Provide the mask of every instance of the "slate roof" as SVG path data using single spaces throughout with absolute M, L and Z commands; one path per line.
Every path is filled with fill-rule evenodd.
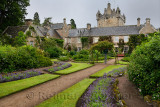
M 57 24 L 52 24 L 51 27 L 53 29 L 61 29 L 62 28 L 64 24 L 62 23 L 55 23 Z
M 23 26 L 8 26 L 3 33 L 4 34 L 12 35 L 13 37 L 18 36 L 18 32 L 23 31 L 24 32 L 30 27 L 25 25 Z
M 128 35 L 138 35 L 140 30 L 145 26 L 143 25 L 139 26 L 139 27 L 136 25 L 129 25 L 127 26 L 123 26 L 109 27 L 97 28 L 99 27 L 93 28 L 92 28 L 89 30 L 85 28 L 79 29 L 71 29 L 69 32 L 69 37 L 74 37 L 89 36 L 96 36 L 94 37 L 99 36 L 112 36 L 117 35 L 115 36 Z

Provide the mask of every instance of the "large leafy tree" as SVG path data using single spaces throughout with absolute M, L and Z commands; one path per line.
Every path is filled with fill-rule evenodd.
M 46 17 L 42 25 L 44 26 L 48 26 L 53 23 L 51 21 L 52 19 L 52 17 L 48 17 L 47 19 Z
M 37 11 L 34 15 L 34 18 L 33 23 L 36 25 L 40 25 L 40 21 L 38 12 Z
M 14 45 L 17 46 L 22 46 L 27 44 L 27 35 L 23 34 L 25 33 L 21 31 L 19 33 L 18 31 L 18 36 L 15 37 Z
M 26 11 L 26 7 L 29 6 L 29 0 L 0 0 L 0 32 L 1 32 L 8 26 L 14 26 L 23 24 L 25 17 L 26 13 L 27 15 Z
M 71 19 L 70 21 L 71 25 L 71 29 L 76 29 L 76 25 L 74 19 Z

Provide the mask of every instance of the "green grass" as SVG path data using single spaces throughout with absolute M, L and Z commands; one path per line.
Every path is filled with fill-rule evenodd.
M 126 65 L 130 64 L 128 63 L 130 62 L 120 61 L 119 60 L 119 64 Z
M 89 67 L 93 66 L 93 64 L 81 63 L 72 63 L 71 62 L 72 66 L 66 69 L 54 72 L 54 73 L 59 74 L 63 74 L 61 75 L 65 74 L 63 75 L 68 74 L 81 70 L 82 70 Z
M 3 97 L 14 93 L 20 91 L 31 87 L 45 82 L 56 78 L 61 77 L 58 75 L 44 74 L 42 75 L 33 77 L 25 79 L 15 81 L 3 83 L 0 83 L 0 98 L 1 98 Z
M 121 67 L 125 67 L 127 65 L 111 65 L 107 67 L 91 75 L 90 77 L 102 77 L 105 73 L 109 73 L 108 72 L 113 70 L 114 69 L 120 68 Z
M 60 61 L 57 59 L 51 59 L 52 62 L 56 61 Z
M 53 97 L 45 101 L 39 105 L 37 106 L 40 107 L 76 107 L 76 104 L 78 100 L 88 87 L 94 80 L 95 82 L 95 79 L 85 79 L 83 80 L 69 88 L 60 93 Z

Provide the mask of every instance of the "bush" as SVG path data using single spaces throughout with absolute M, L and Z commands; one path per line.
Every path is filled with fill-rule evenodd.
M 122 61 L 129 62 L 130 61 L 130 57 L 124 57 L 122 60 Z
M 69 61 L 70 60 L 68 56 L 62 56 L 57 60 L 64 61 Z
M 62 53 L 62 49 L 58 47 L 50 47 L 44 50 L 49 53 L 51 59 L 52 58 L 58 58 Z
M 21 70 L 35 68 L 48 66 L 52 65 L 52 63 L 50 59 L 44 56 L 44 53 L 40 50 L 31 46 L 29 46 L 17 47 L 17 48 L 9 46 L 0 46 L 0 72 L 12 72 L 16 70 Z
M 136 48 L 131 55 L 130 62 L 128 70 L 129 78 L 138 88 L 140 88 L 142 96 L 143 95 L 159 95 L 160 89 L 160 69 L 160 41 L 160 33 L 158 36 L 154 36 L 150 41 L 146 43 L 142 43 L 142 45 L 137 47 Z

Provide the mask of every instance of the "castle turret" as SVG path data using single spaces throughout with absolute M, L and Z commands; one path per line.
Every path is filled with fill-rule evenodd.
M 109 16 L 110 15 L 112 14 L 111 4 L 109 2 L 108 5 L 106 12 Z
M 112 11 L 111 6 L 111 5 L 112 4 L 108 3 L 107 8 L 104 9 L 104 14 L 101 14 L 99 10 L 96 15 L 97 19 L 97 26 L 100 27 L 104 27 L 119 26 L 123 26 L 125 23 L 126 18 L 124 14 L 122 16 L 120 8 L 118 6 L 117 9 L 113 9 Z

